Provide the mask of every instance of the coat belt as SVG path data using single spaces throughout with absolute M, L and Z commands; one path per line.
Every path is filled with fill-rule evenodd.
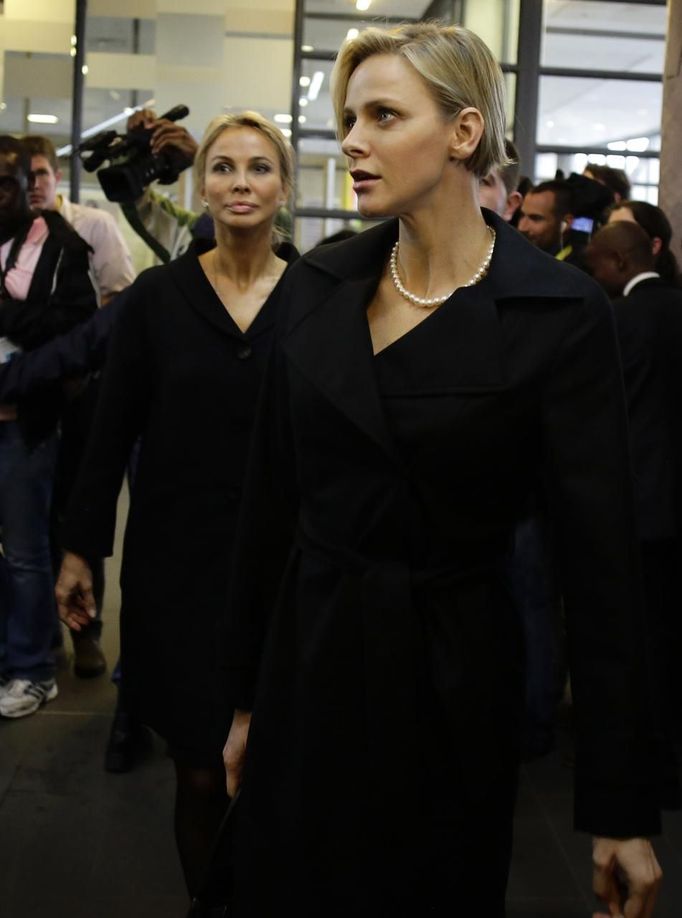
M 418 674 L 417 655 L 423 641 L 413 602 L 414 591 L 426 588 L 445 589 L 467 580 L 488 576 L 502 570 L 504 545 L 488 546 L 471 562 L 417 570 L 406 560 L 368 558 L 350 548 L 337 545 L 302 527 L 298 530 L 296 542 L 301 551 L 337 568 L 360 581 L 364 663 L 367 758 L 366 766 L 369 778 L 369 800 L 376 817 L 375 822 L 382 846 L 398 846 L 406 827 L 418 825 L 420 809 L 420 764 L 421 748 L 418 711 Z

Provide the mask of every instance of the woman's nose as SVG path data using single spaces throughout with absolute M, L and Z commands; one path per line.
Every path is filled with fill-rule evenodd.
M 366 153 L 366 142 L 363 137 L 363 133 L 356 122 L 350 129 L 343 139 L 341 145 L 343 153 L 347 156 L 353 158 Z

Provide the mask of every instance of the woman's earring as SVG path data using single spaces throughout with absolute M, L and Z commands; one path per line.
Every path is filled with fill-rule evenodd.
M 204 208 L 207 209 L 208 207 L 208 202 L 206 199 L 202 199 L 201 203 Z

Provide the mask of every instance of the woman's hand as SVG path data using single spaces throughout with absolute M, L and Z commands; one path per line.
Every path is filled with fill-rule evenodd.
M 662 873 L 650 842 L 642 838 L 623 839 L 595 838 L 593 842 L 593 888 L 595 893 L 608 907 L 608 913 L 595 913 L 594 918 L 651 918 Z
M 232 723 L 223 752 L 223 758 L 226 771 L 227 785 L 227 792 L 230 797 L 234 797 L 241 783 L 246 753 L 246 749 L 251 717 L 251 712 L 235 710 Z
M 55 590 L 59 616 L 62 621 L 71 629 L 78 632 L 96 616 L 96 609 L 92 586 L 92 575 L 90 567 L 86 560 L 80 556 L 69 552 L 65 552 Z

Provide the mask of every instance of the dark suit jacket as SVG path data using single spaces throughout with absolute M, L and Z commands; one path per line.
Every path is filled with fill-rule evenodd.
M 628 407 L 640 539 L 649 541 L 669 538 L 682 532 L 682 496 L 679 489 L 682 484 L 682 291 L 667 284 L 661 279 L 650 278 L 639 282 L 627 296 L 613 301 L 622 359 Z
M 228 563 L 257 396 L 272 338 L 279 294 L 274 291 L 246 333 L 240 331 L 215 295 L 198 262 L 194 246 L 176 262 L 145 271 L 128 290 L 113 331 L 90 440 L 71 499 L 63 534 L 63 546 L 87 558 L 107 556 L 112 553 L 118 495 L 133 442 L 141 436 L 141 447 L 126 529 L 121 577 L 122 596 L 121 635 L 125 685 L 135 712 L 175 746 L 220 753 L 230 716 L 224 699 L 216 699 L 215 624 L 224 607 Z
M 409 334 L 421 340 L 405 363 L 406 393 L 414 397 L 423 430 L 408 457 L 400 453 L 389 431 L 376 383 L 366 312 L 398 231 L 395 220 L 304 256 L 287 276 L 277 344 L 254 436 L 237 547 L 224 653 L 233 704 L 254 711 L 241 804 L 243 828 L 238 841 L 246 914 L 276 914 L 274 896 L 302 903 L 300 915 L 393 914 L 371 910 L 373 876 L 401 915 L 410 913 L 415 857 L 424 832 L 425 749 L 450 749 L 451 798 L 436 807 L 445 821 L 504 826 L 503 806 L 496 815 L 489 794 L 514 771 L 523 682 L 520 631 L 503 586 L 500 563 L 533 489 L 545 478 L 556 533 L 566 607 L 577 730 L 576 825 L 598 834 L 624 836 L 656 831 L 658 816 L 647 760 L 648 698 L 640 651 L 644 629 L 623 387 L 611 307 L 593 280 L 541 253 L 489 212 L 498 239 L 488 277 L 475 287 L 463 288 Z M 276 879 L 259 885 L 258 872 Z

